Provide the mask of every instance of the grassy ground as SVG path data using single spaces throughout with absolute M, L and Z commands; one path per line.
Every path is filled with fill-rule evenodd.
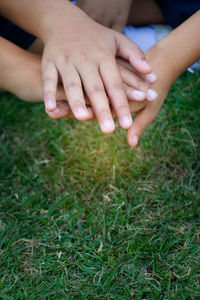
M 83 123 L 73 120 L 52 121 L 44 114 L 42 105 L 23 103 L 10 94 L 1 93 L 0 130 L 0 299 L 163 299 L 200 299 L 200 186 L 199 182 L 200 162 L 200 88 L 195 84 L 199 75 L 184 74 L 172 88 L 165 105 L 156 121 L 146 132 L 138 148 L 134 151 L 127 146 L 125 132 L 121 129 L 110 135 L 103 135 L 95 123 Z

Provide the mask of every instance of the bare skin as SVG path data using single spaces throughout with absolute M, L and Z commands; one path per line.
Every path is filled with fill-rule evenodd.
M 21 99 L 25 101 L 32 102 L 43 102 L 43 88 L 41 68 L 41 56 L 34 54 L 24 50 L 4 39 L 5 38 L 0 38 L 0 49 L 2 50 L 0 58 L 0 67 L 1 71 L 0 84 L 0 88 L 11 92 L 17 96 Z M 69 117 L 74 117 L 73 113 L 70 108 L 62 85 L 59 84 L 56 97 L 57 102 L 57 106 L 56 110 L 52 111 L 47 110 L 47 114 L 53 119 L 57 119 Z M 135 90 L 135 89 L 130 88 L 131 85 L 135 86 L 143 84 L 148 88 L 148 85 L 143 81 L 140 82 L 140 79 L 132 72 L 129 76 L 129 83 L 125 79 L 124 83 L 126 83 L 127 94 L 130 94 L 131 99 L 131 92 Z M 139 110 L 144 107 L 146 101 L 137 100 L 139 101 L 130 101 L 130 108 L 131 112 L 135 112 Z M 88 120 L 96 118 L 91 107 L 88 107 L 89 115 Z M 119 65 L 120 71 L 126 78 L 126 69 Z M 89 100 L 85 97 L 87 103 L 89 104 Z M 114 112 L 112 111 L 113 116 L 115 116 Z M 143 89 L 146 87 L 144 85 Z
M 78 0 L 77 2 L 78 6 L 94 20 L 102 25 L 113 29 L 122 32 L 125 25 L 130 24 L 137 26 L 152 24 L 160 24 L 165 23 L 164 17 L 160 9 L 155 0 L 122 0 L 124 1 L 118 0 L 109 1 L 107 0 Z
M 69 104 L 76 118 L 83 121 L 89 117 L 89 113 L 85 101 L 83 91 L 87 95 L 101 128 L 104 133 L 109 133 L 113 131 L 115 127 L 110 109 L 109 100 L 110 100 L 117 117 L 119 123 L 122 128 L 126 129 L 130 127 L 132 123 L 132 119 L 123 85 L 118 68 L 116 64 L 116 57 L 120 57 L 126 60 L 141 74 L 150 74 L 152 70 L 146 61 L 143 53 L 128 38 L 117 32 L 99 25 L 91 19 L 82 11 L 68 1 L 58 0 L 40 0 L 30 1 L 18 0 L 18 5 L 16 5 L 16 0 L 1 0 L 0 5 L 1 11 L 3 15 L 21 27 L 39 37 L 44 43 L 44 50 L 42 60 L 42 74 L 44 85 L 44 98 L 45 106 L 48 111 L 52 111 L 56 109 L 56 93 L 59 76 L 61 78 Z
M 163 39 L 145 53 L 156 72 L 158 76 L 158 80 L 153 86 L 156 90 L 158 94 L 158 97 L 156 101 L 151 103 L 147 102 L 145 107 L 140 111 L 136 113 L 133 124 L 129 130 L 127 137 L 129 144 L 133 147 L 137 146 L 139 140 L 146 129 L 156 117 L 161 107 L 165 100 L 169 90 L 174 81 L 191 65 L 195 62 L 200 59 L 200 37 L 199 33 L 200 23 L 200 10 Z
M 89 16 L 94 20 L 99 23 L 106 27 L 111 28 L 117 31 L 122 32 L 124 27 L 127 23 L 132 0 L 111 0 L 113 1 L 104 0 L 98 1 L 100 0 L 78 0 L 77 5 Z
M 158 79 L 152 86 L 158 93 L 158 97 L 156 101 L 151 103 L 146 101 L 146 106 L 138 112 L 136 114 L 132 125 L 128 132 L 127 138 L 131 147 L 136 147 L 143 133 L 151 122 L 155 119 L 161 107 L 165 100 L 169 90 L 174 81 L 192 64 L 200 58 L 200 38 L 198 33 L 200 26 L 200 11 L 199 11 L 181 25 L 164 39 L 159 42 L 145 53 L 145 54 L 157 75 Z M 162 24 L 166 22 L 160 9 L 155 0 L 134 0 L 130 9 L 128 23 L 137 26 L 152 24 Z M 124 81 L 127 80 L 127 85 L 131 73 L 126 72 L 122 76 Z M 128 69 L 131 66 L 127 66 Z
M 145 53 L 153 67 L 156 71 L 159 79 L 153 86 L 157 91 L 159 95 L 158 100 L 151 103 L 146 101 L 136 104 L 141 106 L 141 107 L 131 111 L 136 111 L 136 113 L 133 124 L 129 130 L 127 136 L 129 144 L 133 147 L 137 145 L 140 138 L 147 127 L 155 118 L 159 111 L 168 93 L 170 87 L 177 77 L 181 75 L 184 70 L 193 63 L 200 58 L 200 37 L 198 34 L 198 30 L 200 26 L 200 11 L 199 11 L 170 34 Z M 119 66 L 123 83 L 127 86 L 131 85 L 132 79 L 130 79 L 133 73 Z M 69 107 L 66 101 L 63 101 L 61 110 L 66 112 L 63 117 L 69 115 Z M 60 118 L 59 113 L 57 116 L 53 115 L 50 117 L 56 118 Z M 130 64 L 127 68 L 131 68 Z M 39 69 L 34 67 L 34 70 Z M 38 59 L 38 66 L 40 63 Z M 12 77 L 17 79 L 18 77 Z

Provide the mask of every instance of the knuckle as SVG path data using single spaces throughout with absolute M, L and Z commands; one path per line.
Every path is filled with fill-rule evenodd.
M 102 48 L 99 52 L 99 56 L 101 60 L 101 61 L 106 62 L 108 61 L 112 63 L 116 63 L 112 56 L 111 56 L 109 52 L 108 52 L 103 49 Z
M 88 56 L 85 50 L 81 48 L 77 48 L 79 49 L 75 49 L 77 50 L 73 52 L 72 55 L 78 56 L 78 58 L 85 62 L 88 60 Z
M 109 118 L 110 116 L 109 110 L 106 110 L 105 108 L 103 109 L 99 109 L 101 110 L 97 111 L 97 114 L 103 118 L 104 117 L 105 119 L 105 117 Z
M 79 107 L 83 108 L 84 106 L 84 101 L 80 99 L 75 99 L 77 100 L 73 100 L 73 104 L 72 104 L 74 109 L 77 108 L 81 108 Z
M 122 111 L 123 113 L 128 111 L 128 109 L 129 111 L 128 106 L 124 105 L 121 105 L 116 108 L 120 114 Z
M 87 91 L 88 96 L 93 96 L 104 93 L 104 88 L 101 86 L 97 85 L 93 85 L 93 87 L 89 88 Z
M 43 79 L 45 83 L 49 82 L 54 81 L 53 77 L 49 75 L 45 75 L 44 74 Z
M 64 66 L 66 66 L 66 64 L 69 64 L 70 58 L 71 57 L 67 54 L 63 55 L 62 55 L 56 58 L 55 64 L 56 66 L 59 70 L 63 70 Z
M 81 88 L 81 87 L 80 83 L 79 83 L 75 81 L 69 81 L 65 83 L 65 88 L 66 90 L 70 90 L 76 88 L 76 89 L 79 88 L 77 89 Z
M 49 57 L 45 57 L 47 58 L 42 59 L 42 67 L 44 67 L 44 68 L 48 66 L 49 65 L 53 64 L 52 59 Z
M 111 93 L 116 92 L 124 92 L 124 88 L 122 83 L 120 82 L 116 82 L 112 83 L 110 87 L 108 89 Z
M 41 65 L 41 69 L 43 73 L 44 74 L 49 72 L 49 70 L 51 70 L 54 66 L 55 65 L 53 59 L 49 58 L 45 58 L 44 60 L 43 58 Z
M 48 89 L 44 88 L 44 97 L 47 98 L 53 96 L 54 96 L 55 93 L 56 92 L 51 89 Z

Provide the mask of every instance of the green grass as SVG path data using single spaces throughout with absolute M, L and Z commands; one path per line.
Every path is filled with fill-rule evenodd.
M 146 132 L 138 148 L 134 150 L 128 147 L 125 132 L 119 128 L 113 135 L 103 135 L 96 124 L 92 122 L 81 123 L 75 120 L 66 120 L 52 121 L 45 115 L 42 104 L 29 104 L 18 100 L 13 95 L 1 92 L 0 129 L 0 279 L 0 299 L 71 299 L 200 299 L 200 129 L 200 88 L 195 83 L 199 76 L 186 73 L 173 86 L 166 102 L 157 119 Z M 185 92 L 185 87 L 191 85 Z

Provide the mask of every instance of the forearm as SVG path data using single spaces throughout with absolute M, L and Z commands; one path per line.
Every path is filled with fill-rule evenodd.
M 70 22 L 73 22 L 74 16 L 74 11 L 78 11 L 78 13 L 84 14 L 79 8 L 74 6 L 70 1 L 64 0 L 36 0 L 32 1 L 26 0 L 0 0 L 0 10 L 2 15 L 22 28 L 40 38 L 44 41 L 48 37 L 49 33 L 53 31 L 56 27 L 61 26 L 66 26 L 66 22 Z M 63 25 L 63 20 L 65 21 L 64 23 Z M 67 31 L 67 28 L 64 29 Z
M 1 72 L 0 81 L 0 88 L 10 91 L 10 86 L 14 81 L 15 83 L 15 70 L 19 68 L 22 62 L 23 58 L 23 57 L 22 53 L 25 52 L 18 47 L 1 37 L 0 38 L 0 53 L 1 51 L 0 60 L 0 68 Z
M 154 47 L 154 51 L 147 51 L 147 56 L 149 55 L 151 59 L 151 54 L 158 56 L 154 61 L 162 67 L 160 68 L 164 68 L 168 74 L 168 77 L 171 78 L 171 83 L 173 83 L 186 69 L 200 58 L 200 36 L 199 32 L 200 26 L 200 10 L 190 18 L 171 33 L 166 37 L 158 42 Z M 158 78 L 159 78 L 159 74 L 156 73 Z M 154 68 L 153 64 L 152 66 L 153 70 Z M 161 73 L 165 73 L 164 71 Z

